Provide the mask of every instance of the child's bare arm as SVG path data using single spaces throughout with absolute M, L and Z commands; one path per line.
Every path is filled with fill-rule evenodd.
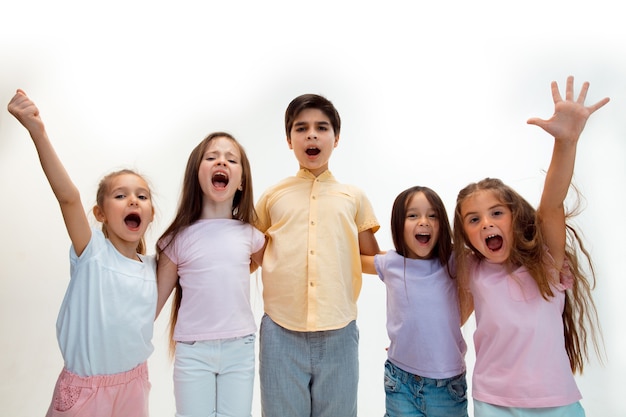
M 69 236 L 72 242 L 76 254 L 80 255 L 88 243 L 91 237 L 91 231 L 85 211 L 81 201 L 79 192 L 69 176 L 50 142 L 38 109 L 32 100 L 21 90 L 18 90 L 8 105 L 8 110 L 28 131 L 37 150 L 42 168 L 59 203 Z
M 608 102 L 610 98 L 605 98 L 590 106 L 585 106 L 584 103 L 589 86 L 588 82 L 583 83 L 578 99 L 574 100 L 573 76 L 567 79 L 565 101 L 561 96 L 556 82 L 552 82 L 552 94 L 555 106 L 554 116 L 547 120 L 536 118 L 529 119 L 527 123 L 539 126 L 555 138 L 551 162 L 545 180 L 543 192 L 538 210 L 538 214 L 544 236 L 549 249 L 556 262 L 556 266 L 560 268 L 564 259 L 566 240 L 564 201 L 567 195 L 573 174 L 577 143 L 589 116 Z
M 359 246 L 361 256 L 362 255 L 374 255 L 381 252 L 379 246 L 375 237 L 372 229 L 368 229 L 358 234 Z
M 169 259 L 164 253 L 160 253 L 157 266 L 157 287 L 158 291 L 157 306 L 155 317 L 155 319 L 158 317 L 162 309 L 177 283 L 178 279 L 178 269 L 176 264 Z

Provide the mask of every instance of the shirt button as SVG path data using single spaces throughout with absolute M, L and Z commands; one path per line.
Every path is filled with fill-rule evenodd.
M 315 225 L 315 221 L 311 221 L 310 223 L 311 225 Z

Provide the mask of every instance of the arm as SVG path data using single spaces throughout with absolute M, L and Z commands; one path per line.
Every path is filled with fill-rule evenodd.
M 358 234 L 359 247 L 361 255 L 374 255 L 381 252 L 379 246 L 375 237 L 372 229 L 368 229 Z
M 577 143 L 589 116 L 608 102 L 610 98 L 605 98 L 590 106 L 585 106 L 584 103 L 589 86 L 588 82 L 583 83 L 581 90 L 575 102 L 574 100 L 573 77 L 569 76 L 567 80 L 565 101 L 561 96 L 556 82 L 552 82 L 551 86 L 555 109 L 553 116 L 547 120 L 536 118 L 529 119 L 527 123 L 539 126 L 554 137 L 554 144 L 552 158 L 547 172 L 543 191 L 538 210 L 538 216 L 544 237 L 549 250 L 556 263 L 557 268 L 561 267 L 565 257 L 566 237 L 566 231 L 564 201 L 567 195 L 573 174 Z
M 169 259 L 162 251 L 159 256 L 157 267 L 157 287 L 158 291 L 157 306 L 155 318 L 157 318 L 166 302 L 172 292 L 178 281 L 178 269 L 176 264 Z
M 374 255 L 361 255 L 361 258 L 362 272 L 366 274 L 376 275 L 377 274 L 374 263 Z
M 265 249 L 267 245 L 267 238 L 266 236 L 265 242 L 262 248 L 257 252 L 251 255 L 250 272 L 251 273 L 252 273 L 258 269 L 258 267 L 262 266 L 262 262 Z
M 59 203 L 68 233 L 76 254 L 80 256 L 91 238 L 91 229 L 84 209 L 82 205 L 79 192 L 69 176 L 50 142 L 38 109 L 35 105 L 22 90 L 18 90 L 8 105 L 8 111 L 28 130 L 37 151 L 43 171 L 46 176 L 54 194 Z

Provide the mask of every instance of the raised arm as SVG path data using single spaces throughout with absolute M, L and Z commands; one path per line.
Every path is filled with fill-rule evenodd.
M 584 103 L 589 86 L 588 82 L 583 83 L 578 97 L 574 100 L 573 76 L 567 77 L 565 101 L 561 97 L 557 83 L 553 81 L 551 86 L 555 110 L 553 116 L 547 120 L 536 118 L 529 119 L 527 123 L 537 125 L 554 137 L 554 144 L 552 158 L 547 172 L 543 191 L 538 210 L 538 214 L 543 234 L 550 252 L 556 263 L 557 268 L 561 267 L 565 255 L 566 237 L 566 232 L 564 202 L 568 192 L 573 174 L 578 140 L 590 115 L 607 103 L 610 98 L 605 98 L 590 106 L 585 106 Z
M 21 90 L 18 90 L 8 105 L 8 110 L 28 131 L 37 150 L 41 165 L 55 196 L 59 203 L 67 230 L 75 251 L 79 257 L 91 238 L 91 229 L 83 206 L 81 201 L 79 192 L 69 176 L 50 142 L 38 109 L 32 100 Z

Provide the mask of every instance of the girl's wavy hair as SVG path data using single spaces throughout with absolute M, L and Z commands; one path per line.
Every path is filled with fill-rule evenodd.
M 480 262 L 484 259 L 483 255 L 472 246 L 464 230 L 461 207 L 465 200 L 479 191 L 491 191 L 500 202 L 508 207 L 512 214 L 513 244 L 508 262 L 509 268 L 524 266 L 537 284 L 542 297 L 547 300 L 555 295 L 549 283 L 553 281 L 548 272 L 553 266 L 554 262 L 545 249 L 545 240 L 541 230 L 541 221 L 536 210 L 518 193 L 498 179 L 486 178 L 478 182 L 470 184 L 460 191 L 457 198 L 454 216 L 454 241 L 456 245 L 455 256 L 461 304 L 465 303 L 469 297 L 469 271 L 468 256 L 474 255 Z M 574 208 L 566 213 L 566 261 L 573 276 L 573 287 L 565 292 L 565 306 L 562 316 L 564 328 L 565 344 L 572 372 L 582 374 L 585 362 L 589 360 L 587 345 L 590 338 L 598 358 L 602 359 L 600 343 L 602 338 L 596 308 L 591 293 L 596 284 L 595 271 L 591 257 L 584 245 L 580 234 L 569 220 L 580 213 L 578 201 Z M 580 264 L 579 253 L 584 260 L 585 268 Z
M 224 132 L 213 132 L 203 139 L 192 151 L 188 159 L 184 175 L 181 195 L 176 215 L 173 221 L 157 241 L 156 248 L 157 257 L 161 255 L 164 249 L 172 243 L 183 230 L 197 221 L 201 216 L 203 205 L 203 192 L 198 179 L 198 172 L 205 153 L 212 141 L 218 138 L 227 138 L 238 148 L 241 158 L 240 163 L 242 167 L 242 179 L 241 190 L 237 190 L 234 197 L 232 207 L 232 218 L 247 223 L 253 224 L 256 220 L 256 213 L 254 206 L 253 188 L 250 163 L 244 148 L 231 134 Z M 175 343 L 173 336 L 183 295 L 179 281 L 177 281 L 171 308 L 169 329 L 170 339 L 170 354 L 174 355 Z
M 122 175 L 133 175 L 138 177 L 148 184 L 147 180 L 141 175 L 135 171 L 130 169 L 122 169 L 111 173 L 110 173 L 103 177 L 99 183 L 96 194 L 96 203 L 99 207 L 103 207 L 105 195 L 109 192 L 112 180 Z M 136 249 L 137 253 L 144 255 L 146 254 L 146 246 L 145 237 L 142 236 Z M 102 223 L 101 229 L 105 237 L 108 237 L 108 230 L 106 224 Z M 151 199 L 152 201 L 152 195 L 150 195 Z

